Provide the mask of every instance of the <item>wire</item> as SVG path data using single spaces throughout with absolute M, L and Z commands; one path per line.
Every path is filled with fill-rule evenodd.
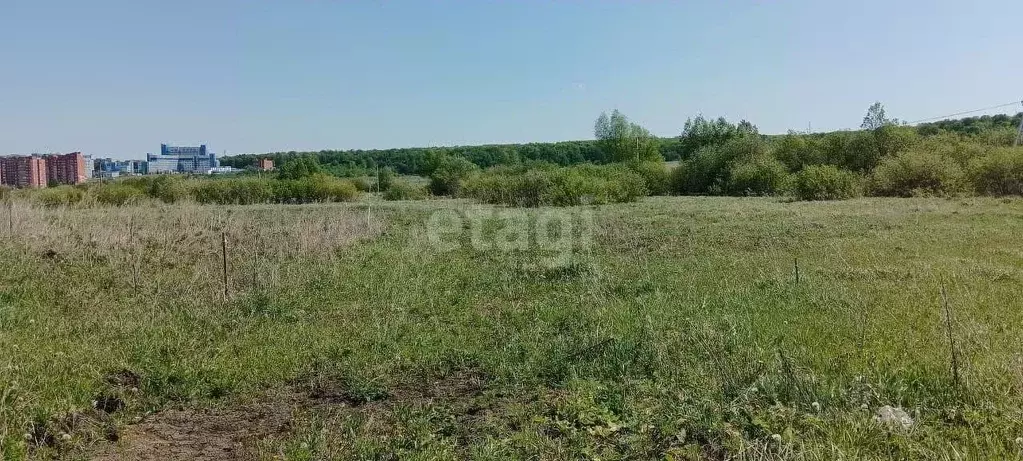
M 1012 102 L 998 105 L 984 108 L 967 111 L 936 117 L 927 118 L 909 122 L 906 123 L 909 125 L 913 125 L 918 123 L 939 120 L 948 119 L 952 117 L 990 110 L 1019 104 L 1023 103 L 1023 101 L 1014 101 Z

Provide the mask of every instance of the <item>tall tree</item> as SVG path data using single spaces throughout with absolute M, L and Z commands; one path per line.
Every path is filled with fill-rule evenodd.
M 887 118 L 884 106 L 880 102 L 876 102 L 870 106 L 861 124 L 861 128 L 867 130 L 875 130 L 884 126 L 893 125 L 898 124 L 898 120 Z
M 595 123 L 594 133 L 599 146 L 608 160 L 616 162 L 662 160 L 660 149 L 660 143 L 649 131 L 637 124 L 630 122 L 626 116 L 614 109 L 609 117 L 607 113 L 601 113 Z
M 681 158 L 685 159 L 690 157 L 703 147 L 721 145 L 730 140 L 737 137 L 754 136 L 758 135 L 758 130 L 756 126 L 747 120 L 743 120 L 737 125 L 730 123 L 723 116 L 713 121 L 708 120 L 701 115 L 688 119 L 679 138 Z

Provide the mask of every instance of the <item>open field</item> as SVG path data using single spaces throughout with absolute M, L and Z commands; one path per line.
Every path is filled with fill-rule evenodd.
M 862 199 L 840 202 L 788 202 L 774 198 L 654 197 L 608 206 L 520 210 L 533 226 L 524 245 L 499 245 L 502 213 L 473 221 L 490 209 L 459 200 L 234 206 L 156 205 L 68 210 L 15 205 L 9 229 L 5 209 L 0 214 L 0 452 L 7 458 L 119 459 L 159 454 L 165 459 L 464 459 L 725 459 L 960 459 L 1023 458 L 1023 199 Z M 905 427 L 877 423 L 875 413 L 884 405 L 903 408 L 913 421 Z M 565 218 L 573 232 L 542 237 L 535 223 Z M 227 291 L 223 282 L 223 241 L 227 237 Z

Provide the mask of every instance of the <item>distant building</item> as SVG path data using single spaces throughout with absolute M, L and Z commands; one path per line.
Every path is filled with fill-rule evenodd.
M 95 177 L 107 179 L 120 176 L 131 175 L 140 175 L 148 173 L 148 165 L 146 161 L 142 160 L 117 160 L 109 158 L 99 158 L 94 160 L 93 165 L 93 173 Z
M 230 166 L 226 166 L 222 167 L 215 167 L 210 169 L 205 172 L 210 175 L 217 174 L 226 174 L 240 172 L 245 170 L 235 168 Z
M 256 161 L 256 168 L 262 171 L 274 171 L 274 163 L 272 159 L 266 158 L 258 158 Z
M 73 185 L 83 183 L 87 180 L 86 171 L 87 170 L 85 158 L 80 151 L 67 154 L 53 154 L 44 156 L 47 179 L 48 183 Z
M 143 175 L 148 174 L 148 162 L 144 160 L 131 160 L 130 163 L 131 169 L 134 174 L 139 174 Z
M 206 145 L 192 147 L 172 146 L 161 144 L 160 154 L 147 154 L 148 173 L 205 173 L 219 165 L 214 154 L 208 153 Z
M 94 174 L 94 168 L 95 163 L 91 156 L 85 154 L 83 157 L 85 165 L 85 172 L 86 180 L 93 178 Z
M 16 156 L 0 157 L 0 183 L 10 186 L 19 187 L 43 187 L 47 186 L 47 171 L 46 162 L 43 157 L 36 155 L 30 156 Z

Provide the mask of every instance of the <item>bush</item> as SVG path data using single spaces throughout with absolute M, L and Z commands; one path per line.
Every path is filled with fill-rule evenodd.
M 351 180 L 353 184 L 359 192 L 369 192 L 373 191 L 375 187 L 375 183 L 369 179 L 364 177 L 360 177 Z
M 244 205 L 264 203 L 298 203 L 351 201 L 358 197 L 359 192 L 353 183 L 322 174 L 316 174 L 302 179 L 286 180 L 255 178 L 236 178 L 203 180 L 193 191 L 193 196 L 197 202 L 205 204 L 225 204 Z
M 394 181 L 394 171 L 389 167 L 384 167 L 377 170 L 377 185 L 378 191 L 385 191 L 390 188 Z
M 341 202 L 354 200 L 359 196 L 359 192 L 354 183 L 322 174 L 317 174 L 300 180 L 281 180 L 272 184 L 272 200 L 278 203 Z
M 643 178 L 645 186 L 649 195 L 665 195 L 669 193 L 670 189 L 670 174 L 664 162 L 654 161 L 648 161 L 646 162 L 634 162 L 629 164 L 629 168 Z
M 391 183 L 389 188 L 384 191 L 383 198 L 390 201 L 403 200 L 422 200 L 426 198 L 428 194 L 425 186 L 410 183 L 406 181 L 396 181 Z
M 873 131 L 837 131 L 823 135 L 820 142 L 821 156 L 822 163 L 835 165 L 842 169 L 860 172 L 869 172 L 877 163 L 881 156 Z
M 310 185 L 310 201 L 319 202 L 343 202 L 354 201 L 360 193 L 352 182 L 324 175 L 314 175 L 306 180 Z
M 39 190 L 34 198 L 43 206 L 50 207 L 71 206 L 81 203 L 85 198 L 85 193 L 83 189 L 67 185 L 61 185 L 63 186 L 51 187 Z
M 790 133 L 778 139 L 774 147 L 773 153 L 775 158 L 782 162 L 792 172 L 797 172 L 807 166 L 824 163 L 824 153 L 821 148 L 819 139 L 806 135 L 790 132 Z
M 232 204 L 243 205 L 263 203 L 269 202 L 273 194 L 272 180 L 256 178 L 227 178 L 223 179 L 213 179 L 203 180 L 193 189 L 193 196 L 196 201 L 203 204 Z
M 91 189 L 98 203 L 109 205 L 121 206 L 136 203 L 143 199 L 146 195 L 139 189 L 129 185 L 116 182 L 110 183 L 103 183 L 96 186 Z
M 430 175 L 429 189 L 435 195 L 457 195 L 462 181 L 479 168 L 476 165 L 463 157 L 449 156 L 444 156 L 437 161 L 437 165 Z
M 762 156 L 757 158 L 734 163 L 730 169 L 727 192 L 733 195 L 770 195 L 783 192 L 787 184 L 789 174 L 784 164 L 771 156 Z
M 847 170 L 843 170 L 833 165 L 813 165 L 805 168 L 795 175 L 793 182 L 792 189 L 795 198 L 799 200 L 840 200 L 859 196 L 861 191 L 861 179 L 857 174 Z
M 310 155 L 306 155 L 297 158 L 289 159 L 277 168 L 278 178 L 286 180 L 298 180 L 322 173 L 322 169 L 316 157 Z
M 969 165 L 967 174 L 970 184 L 976 193 L 999 196 L 1010 195 L 1023 195 L 1023 148 L 1001 148 L 993 151 L 984 156 L 974 158 Z
M 701 194 L 720 195 L 726 192 L 730 178 L 731 167 L 734 162 L 745 161 L 768 156 L 767 145 L 758 137 L 744 136 L 731 139 L 719 146 L 715 145 L 705 147 L 701 149 L 689 160 L 684 163 L 672 173 L 671 182 L 673 192 L 680 194 Z
M 163 174 L 165 175 L 131 177 L 120 180 L 124 184 L 137 188 L 150 197 L 160 200 L 165 203 L 176 203 L 183 200 L 191 195 L 188 182 L 180 176 Z
M 464 181 L 460 195 L 476 199 L 486 203 L 505 204 L 530 207 L 543 206 L 567 206 L 587 204 L 599 204 L 631 201 L 647 193 L 643 178 L 627 168 L 618 165 L 610 166 L 578 165 L 580 166 L 529 170 L 522 173 L 499 169 L 491 170 L 471 176 Z
M 872 193 L 876 195 L 908 197 L 922 195 L 933 195 L 948 196 L 963 192 L 964 186 L 964 173 L 957 163 L 934 152 L 919 150 L 911 150 L 889 157 L 884 158 L 874 171 L 872 179 Z

